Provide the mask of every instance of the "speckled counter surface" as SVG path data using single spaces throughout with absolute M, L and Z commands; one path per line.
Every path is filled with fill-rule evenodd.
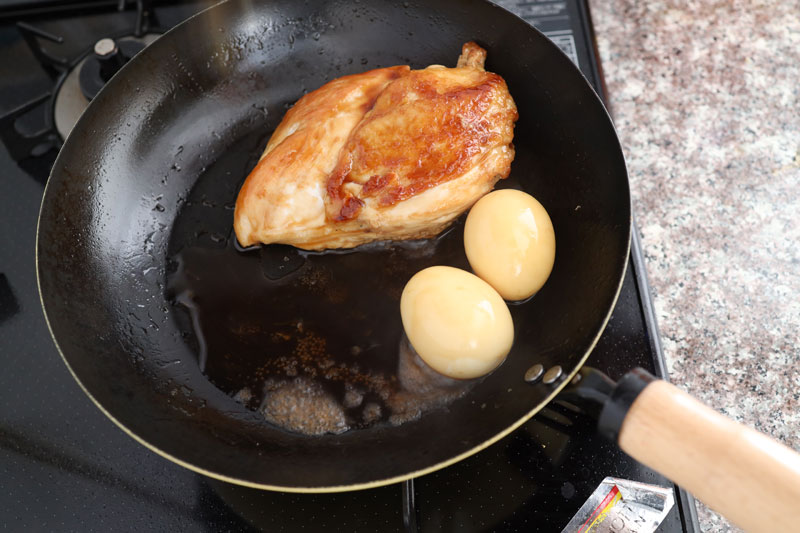
M 800 1 L 768 0 L 757 2 L 636 2 L 632 0 L 591 1 L 591 9 L 612 112 L 627 157 L 635 213 L 642 235 L 647 267 L 669 371 L 673 382 L 729 416 L 774 436 L 800 451 Z M 699 504 L 700 521 L 703 531 L 738 531 L 723 519 Z

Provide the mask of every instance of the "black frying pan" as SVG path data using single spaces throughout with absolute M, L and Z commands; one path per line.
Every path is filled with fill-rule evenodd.
M 534 414 L 579 369 L 610 314 L 626 264 L 630 226 L 629 192 L 623 157 L 608 114 L 575 66 L 548 40 L 517 17 L 484 2 L 427 2 L 406 6 L 392 2 L 305 4 L 290 2 L 228 2 L 208 10 L 172 30 L 128 64 L 95 99 L 67 141 L 53 169 L 43 202 L 37 250 L 42 296 L 50 327 L 70 368 L 91 397 L 129 433 L 161 453 L 202 472 L 253 485 L 290 490 L 359 486 L 394 481 L 444 466 L 495 441 Z M 173 271 L 187 267 L 205 282 L 189 289 L 205 291 L 201 298 L 215 299 L 219 288 L 244 295 L 219 306 L 221 316 L 201 317 L 208 322 L 271 326 L 286 335 L 299 318 L 339 357 L 353 344 L 369 350 L 359 360 L 384 365 L 389 376 L 397 365 L 397 347 L 402 335 L 398 298 L 404 284 L 417 270 L 437 263 L 467 268 L 460 224 L 424 253 L 387 250 L 306 258 L 320 281 L 350 292 L 335 299 L 300 282 L 261 288 L 258 282 L 271 267 L 269 253 L 232 251 L 231 206 L 242 182 L 289 105 L 305 92 L 341 75 L 402 63 L 421 68 L 433 63 L 454 65 L 464 41 L 475 40 L 488 49 L 488 69 L 504 76 L 520 110 L 514 141 L 517 151 L 510 179 L 502 185 L 524 188 L 547 206 L 557 232 L 558 254 L 552 278 L 531 303 L 512 307 L 517 341 L 505 365 L 448 408 L 430 412 L 415 422 L 351 431 L 340 435 L 310 438 L 277 429 L 230 397 L 244 377 L 224 365 L 221 351 L 248 352 L 236 362 L 245 367 L 273 345 L 246 339 L 229 351 L 224 342 L 238 342 L 235 336 L 214 333 L 226 327 L 208 327 L 202 340 L 197 339 L 184 307 L 174 305 Z M 522 377 L 533 363 L 566 369 L 558 384 L 527 386 Z M 210 350 L 207 368 L 216 386 L 200 371 L 197 355 L 203 344 Z M 180 265 L 182 249 L 190 248 L 189 266 Z M 368 312 L 374 320 L 359 320 L 351 311 Z
M 507 11 L 482 1 L 360 2 L 301 3 L 288 0 L 276 2 L 227 2 L 202 13 L 175 28 L 133 59 L 97 96 L 70 135 L 55 164 L 42 203 L 36 256 L 42 301 L 54 339 L 73 374 L 97 405 L 129 434 L 158 453 L 204 474 L 249 486 L 290 491 L 328 491 L 367 488 L 423 474 L 460 460 L 508 434 L 550 401 L 578 372 L 604 327 L 616 299 L 627 261 L 631 223 L 628 181 L 621 148 L 606 110 L 575 66 L 543 35 Z M 303 94 L 340 75 L 396 64 L 454 64 L 463 43 L 473 39 L 488 50 L 487 69 L 503 75 L 520 110 L 514 138 L 517 154 L 510 177 L 500 186 L 521 188 L 538 198 L 551 214 L 557 237 L 557 255 L 552 277 L 532 301 L 511 307 L 517 338 L 506 362 L 457 401 L 399 426 L 386 422 L 340 434 L 309 437 L 272 426 L 235 391 L 286 371 L 263 362 L 297 348 L 301 334 L 313 337 L 316 346 L 357 380 L 361 374 L 394 379 L 402 333 L 397 300 L 404 284 L 417 270 L 437 263 L 466 268 L 460 221 L 440 238 L 418 246 L 384 245 L 345 254 L 301 254 L 284 246 L 244 252 L 235 250 L 231 209 L 240 185 L 287 108 Z M 524 382 L 525 371 L 534 364 L 564 369 L 553 384 Z M 344 384 L 316 376 L 334 394 L 342 394 Z M 191 312 L 180 298 L 186 294 L 200 304 Z

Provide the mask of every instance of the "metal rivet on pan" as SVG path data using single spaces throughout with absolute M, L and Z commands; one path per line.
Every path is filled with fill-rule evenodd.
M 533 383 L 539 380 L 539 378 L 543 375 L 544 371 L 543 365 L 539 364 L 535 364 L 528 369 L 524 375 L 524 379 L 526 382 Z
M 562 368 L 558 365 L 557 365 L 550 368 L 545 374 L 543 378 L 543 383 L 548 384 L 548 385 L 554 383 L 562 374 Z

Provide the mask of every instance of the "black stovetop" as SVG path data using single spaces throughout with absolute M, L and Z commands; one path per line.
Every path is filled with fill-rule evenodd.
M 55 3 L 46 1 L 4 0 L 0 5 L 0 117 L 28 102 L 41 100 L 15 121 L 0 119 L 5 146 L 0 146 L 0 405 L 0 528 L 15 531 L 108 531 L 184 531 L 284 531 L 307 530 L 393 531 L 416 526 L 419 531 L 560 531 L 607 475 L 672 487 L 668 480 L 637 463 L 595 433 L 595 420 L 552 405 L 500 442 L 457 464 L 412 482 L 365 491 L 328 495 L 310 495 L 267 492 L 230 485 L 194 473 L 152 453 L 128 437 L 92 404 L 69 374 L 50 338 L 39 303 L 34 262 L 35 234 L 41 196 L 60 138 L 47 129 L 50 111 L 47 94 L 61 78 L 61 70 L 43 70 L 14 23 L 20 20 L 65 39 L 61 45 L 39 38 L 51 55 L 75 60 L 88 51 L 98 38 L 130 32 L 137 20 L 133 8 L 117 13 L 114 2 Z M 665 373 L 636 231 L 630 261 L 616 310 L 588 363 L 616 379 L 637 365 L 663 377 Z M 603 94 L 586 4 L 580 0 L 557 1 L 499 2 L 547 33 L 580 67 L 591 84 Z M 698 531 L 693 499 L 676 486 L 676 503 L 659 529 L 663 533 Z M 167 29 L 210 3 L 198 2 L 163 2 L 154 9 L 158 25 Z M 27 156 L 31 148 L 40 156 Z

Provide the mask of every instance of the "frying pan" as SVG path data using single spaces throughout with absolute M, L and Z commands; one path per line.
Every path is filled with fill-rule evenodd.
M 137 441 L 181 465 L 222 480 L 258 488 L 304 492 L 355 490 L 396 482 L 445 467 L 499 440 L 531 417 L 575 377 L 608 321 L 626 267 L 631 227 L 630 199 L 624 159 L 612 124 L 602 104 L 575 66 L 545 36 L 503 9 L 479 0 L 392 3 L 377 0 L 320 3 L 228 1 L 181 23 L 129 62 L 100 92 L 71 133 L 55 162 L 43 199 L 38 230 L 37 265 L 42 302 L 52 335 L 71 372 L 99 408 Z M 285 111 L 301 95 L 338 76 L 396 64 L 454 64 L 462 44 L 473 39 L 488 50 L 487 69 L 503 75 L 520 110 L 514 141 L 517 153 L 509 179 L 500 186 L 526 189 L 547 207 L 556 231 L 558 251 L 551 279 L 531 301 L 511 306 L 516 342 L 505 364 L 448 405 L 401 424 L 385 422 L 340 433 L 311 437 L 270 425 L 235 388 L 267 370 L 257 364 L 276 355 L 285 340 L 296 349 L 308 340 L 353 377 L 381 375 L 392 385 L 402 336 L 397 301 L 404 284 L 417 270 L 437 263 L 467 268 L 460 221 L 437 239 L 412 245 L 386 244 L 342 254 L 303 254 L 284 246 L 242 251 L 234 247 L 231 206 L 240 185 Z M 635 371 L 614 388 L 608 385 L 600 424 L 630 452 L 749 527 L 747 508 L 730 489 L 732 479 L 774 495 L 785 512 L 799 499 L 800 464 L 787 448 L 720 418 L 668 385 Z M 545 380 L 525 382 L 526 371 L 533 365 L 562 369 Z M 719 447 L 738 465 L 719 463 Z

